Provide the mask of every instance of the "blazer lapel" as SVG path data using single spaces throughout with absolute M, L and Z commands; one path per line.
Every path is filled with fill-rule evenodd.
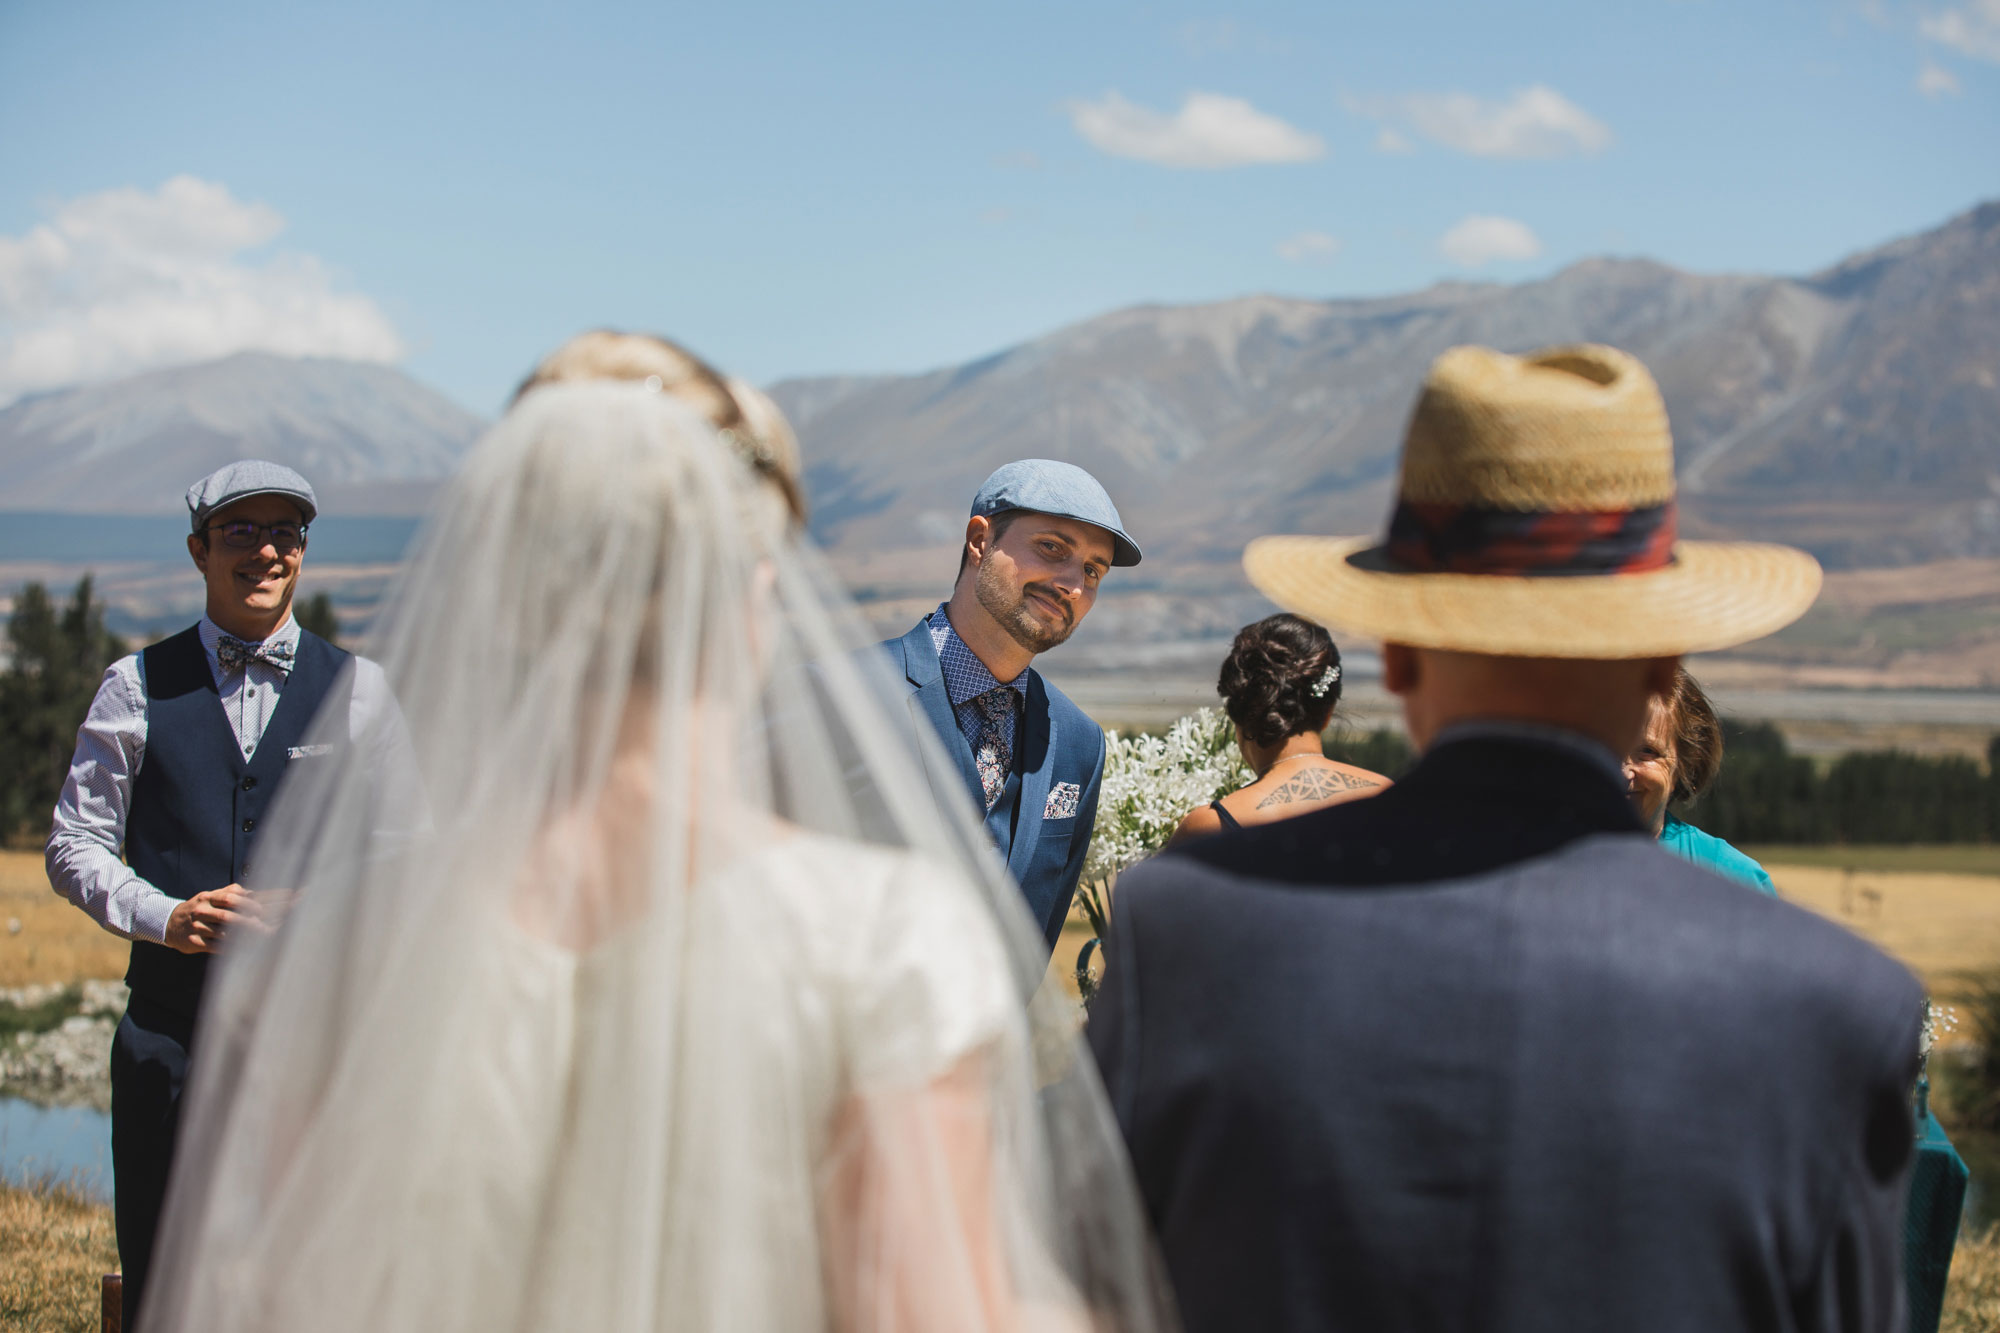
M 964 744 L 943 677 L 938 655 L 931 639 L 928 625 L 920 621 L 901 641 L 906 678 L 916 688 L 908 703 L 916 723 L 929 726 L 936 745 L 919 745 L 933 790 L 944 791 L 954 779 L 972 795 L 979 808 L 983 809 L 983 789 L 969 748 Z M 941 749 L 943 761 L 953 766 L 942 772 L 938 769 Z
M 1057 741 L 1045 686 L 1039 674 L 1030 670 L 1024 713 L 1018 722 L 1015 739 L 1022 765 L 1020 801 L 1008 866 L 1016 881 L 1025 885 L 1038 840 L 1050 786 Z

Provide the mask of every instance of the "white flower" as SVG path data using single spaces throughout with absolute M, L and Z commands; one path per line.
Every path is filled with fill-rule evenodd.
M 1951 1008 L 1927 1001 L 1924 1020 L 1920 1033 L 1920 1059 L 1927 1061 L 1941 1037 L 1955 1030 L 1958 1025 L 1956 1012 Z
M 1087 884 L 1109 880 L 1123 869 L 1159 851 L 1187 813 L 1255 779 L 1237 750 L 1233 728 L 1222 712 L 1204 708 L 1175 722 L 1164 736 L 1108 734 L 1104 776 L 1101 783 L 1097 821 L 1082 877 Z

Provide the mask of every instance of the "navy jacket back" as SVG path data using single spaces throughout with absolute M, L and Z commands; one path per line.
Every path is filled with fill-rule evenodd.
M 1105 979 L 1089 1032 L 1190 1330 L 1890 1329 L 1901 1325 L 1899 1222 L 1922 991 L 1903 968 L 1839 927 L 1678 860 L 1651 843 L 1609 775 L 1556 746 L 1469 739 L 1434 750 L 1405 781 L 1374 798 L 1208 840 L 1129 871 L 1119 885 Z

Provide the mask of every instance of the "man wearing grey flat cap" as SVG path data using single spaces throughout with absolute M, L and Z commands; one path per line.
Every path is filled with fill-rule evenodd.
M 972 503 L 953 595 L 903 637 L 884 645 L 905 675 L 912 726 L 928 725 L 942 742 L 946 771 L 929 770 L 933 790 L 942 801 L 970 798 L 1053 951 L 1071 904 L 1093 830 L 1105 752 L 1102 730 L 1030 665 L 1035 656 L 1067 640 L 1094 604 L 1101 580 L 1111 567 L 1137 565 L 1142 558 L 1104 488 L 1084 469 L 1059 461 L 1030 459 L 1001 466 L 981 486 Z
M 186 494 L 192 529 L 186 548 L 206 584 L 205 613 L 197 624 L 111 665 L 81 727 L 69 775 L 57 805 L 45 860 L 52 885 L 106 929 L 132 941 L 129 1006 L 114 1036 L 111 1071 L 115 1218 L 123 1275 L 125 1329 L 134 1329 L 165 1191 L 209 957 L 234 931 L 269 929 L 282 895 L 255 896 L 243 886 L 252 838 L 284 775 L 299 764 L 328 762 L 340 745 L 308 726 L 323 708 L 347 711 L 347 743 L 369 748 L 369 761 L 408 775 L 407 740 L 381 668 L 301 629 L 291 611 L 316 504 L 311 485 L 290 468 L 255 460 L 231 464 L 195 483 Z

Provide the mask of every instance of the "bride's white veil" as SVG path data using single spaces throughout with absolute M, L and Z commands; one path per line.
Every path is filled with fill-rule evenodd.
M 148 1331 L 481 1329 L 1149 1329 L 1172 1324 L 1121 1145 L 1066 1003 L 1036 993 L 1046 949 L 967 808 L 934 798 L 881 653 L 763 481 L 700 416 L 645 384 L 596 382 L 535 387 L 476 448 L 424 530 L 374 639 L 406 720 L 428 812 L 323 718 L 292 773 L 252 858 L 251 887 L 298 891 L 275 934 L 235 938 L 212 974 L 144 1318 Z

